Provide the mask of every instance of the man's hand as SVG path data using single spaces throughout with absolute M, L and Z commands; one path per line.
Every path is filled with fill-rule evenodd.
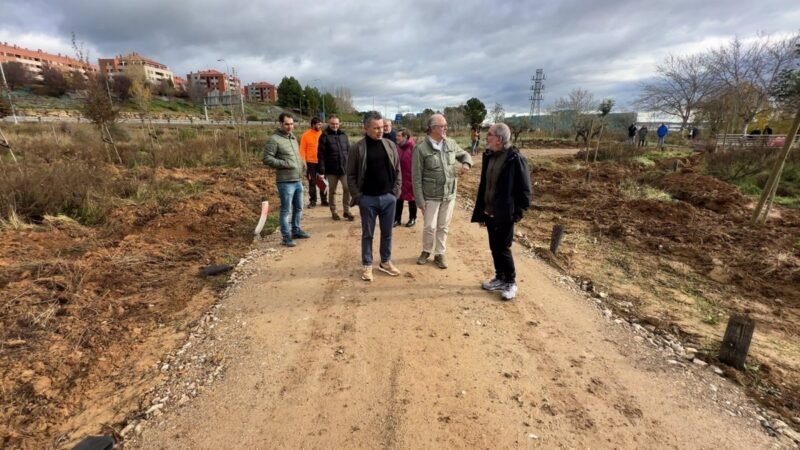
M 461 168 L 459 170 L 458 175 L 460 176 L 466 173 L 470 170 L 470 165 L 468 164 L 462 164 Z

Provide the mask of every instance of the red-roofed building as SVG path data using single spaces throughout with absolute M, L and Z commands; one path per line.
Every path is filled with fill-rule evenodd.
M 185 92 L 186 90 L 187 80 L 183 78 L 178 76 L 174 76 L 173 79 L 173 85 L 176 91 L 178 91 Z
M 44 65 L 48 65 L 64 71 L 78 71 L 83 74 L 94 72 L 98 72 L 98 67 L 64 55 L 47 53 L 40 50 L 35 51 L 2 42 L 0 45 L 0 63 L 13 62 L 18 62 L 31 72 L 36 79 L 41 79 L 41 70 Z
M 249 100 L 254 101 L 266 102 L 269 101 L 274 103 L 277 102 L 277 90 L 275 85 L 265 82 L 256 82 L 250 84 L 245 87 L 246 92 L 246 96 Z
M 203 71 L 195 72 L 187 74 L 187 84 L 190 86 L 202 86 L 210 93 L 215 91 L 219 94 L 223 94 L 230 91 L 240 92 L 240 82 L 238 78 L 229 76 L 215 69 L 208 69 Z
M 160 63 L 134 52 L 127 55 L 119 55 L 113 58 L 102 58 L 98 60 L 100 72 L 106 74 L 111 78 L 118 74 L 123 74 L 132 79 L 137 79 L 155 84 L 165 80 L 173 81 L 173 74 L 166 65 Z

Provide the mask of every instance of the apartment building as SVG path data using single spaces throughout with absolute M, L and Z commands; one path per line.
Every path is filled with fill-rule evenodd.
M 43 66 L 48 65 L 66 71 L 78 71 L 83 74 L 90 73 L 98 71 L 98 67 L 60 54 L 53 54 L 44 52 L 40 49 L 36 50 L 32 50 L 2 42 L 0 45 L 0 63 L 13 62 L 21 63 L 26 69 L 30 71 L 34 78 L 40 80 L 42 79 L 41 72 Z
M 239 92 L 241 89 L 239 79 L 228 75 L 215 69 L 208 69 L 203 71 L 194 72 L 187 74 L 187 87 L 201 86 L 205 88 L 208 93 L 216 92 L 219 96 L 226 93 Z
M 263 102 L 277 102 L 277 89 L 275 85 L 265 82 L 256 82 L 245 86 L 245 94 L 248 100 Z
M 100 72 L 106 74 L 111 78 L 119 74 L 123 74 L 132 79 L 137 79 L 155 84 L 165 80 L 173 81 L 174 76 L 167 66 L 134 52 L 126 55 L 119 55 L 113 58 L 99 58 L 98 63 Z

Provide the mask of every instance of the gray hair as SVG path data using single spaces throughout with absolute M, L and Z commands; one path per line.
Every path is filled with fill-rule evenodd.
M 364 115 L 363 124 L 366 127 L 371 121 L 378 120 L 383 121 L 383 117 L 382 116 L 379 112 L 375 111 L 369 111 Z
M 438 116 L 444 118 L 444 115 L 439 113 L 438 113 L 430 115 L 426 121 L 426 132 L 430 132 L 432 127 L 434 124 L 434 119 Z
M 495 135 L 501 139 L 504 148 L 509 145 L 511 138 L 511 132 L 509 127 L 504 123 L 496 123 L 495 126 Z

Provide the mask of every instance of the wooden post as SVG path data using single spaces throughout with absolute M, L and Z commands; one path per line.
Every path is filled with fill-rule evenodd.
M 563 239 L 565 233 L 565 229 L 563 225 L 558 224 L 553 227 L 551 239 L 550 248 L 551 253 L 556 254 L 559 246 Z
M 755 328 L 755 322 L 751 317 L 734 314 L 729 319 L 719 354 L 719 360 L 725 363 L 740 370 L 744 369 L 744 365 Z

